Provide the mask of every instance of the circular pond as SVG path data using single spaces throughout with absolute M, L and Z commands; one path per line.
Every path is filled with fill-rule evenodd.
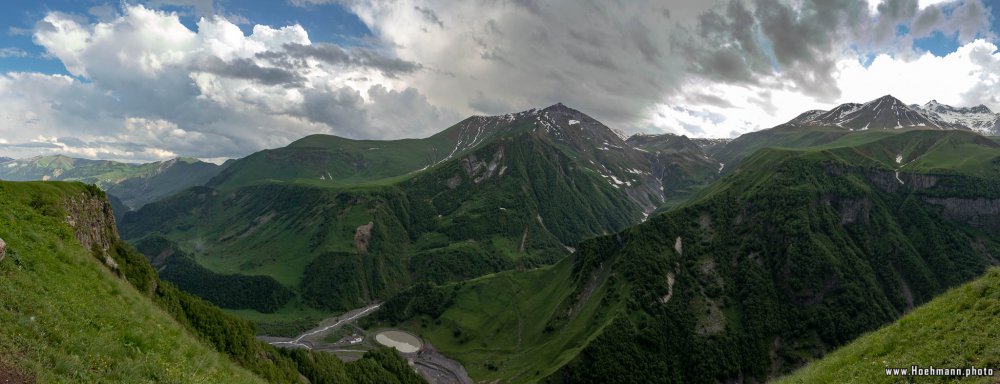
M 422 343 L 418 337 L 406 332 L 395 330 L 387 330 L 379 333 L 375 336 L 375 340 L 380 344 L 394 348 L 403 353 L 413 353 L 419 351 L 422 347 Z

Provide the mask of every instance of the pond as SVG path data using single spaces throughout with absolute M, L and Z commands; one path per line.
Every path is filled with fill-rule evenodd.
M 394 348 L 403 353 L 413 353 L 419 351 L 422 347 L 422 343 L 419 338 L 409 333 L 396 330 L 387 330 L 379 333 L 375 336 L 375 340 L 380 344 Z

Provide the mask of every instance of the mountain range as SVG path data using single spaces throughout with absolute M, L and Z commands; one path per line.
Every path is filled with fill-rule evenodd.
M 467 279 L 498 271 L 550 264 L 572 252 L 572 245 L 589 236 L 609 233 L 639 222 L 679 188 L 717 177 L 717 165 L 685 136 L 644 137 L 641 147 L 634 147 L 614 131 L 579 111 L 557 104 L 547 108 L 491 117 L 473 116 L 429 138 L 380 142 L 351 140 L 330 136 L 310 136 L 279 149 L 264 151 L 233 162 L 203 187 L 192 188 L 128 214 L 120 223 L 124 237 L 137 241 L 160 235 L 213 274 L 261 276 L 279 282 L 259 291 L 261 303 L 272 303 L 272 298 L 285 297 L 289 302 L 254 306 L 271 312 L 302 306 L 328 310 L 346 310 L 395 293 L 414 282 L 427 281 L 437 283 Z M 282 287 L 291 288 L 297 295 L 284 296 Z
M 387 302 L 372 327 L 392 325 L 420 333 L 443 353 L 462 362 L 477 380 L 580 382 L 612 382 L 621 377 L 660 382 L 759 382 L 777 377 L 869 331 L 896 319 L 949 288 L 971 280 L 998 262 L 1000 217 L 1000 145 L 969 131 L 910 129 L 849 133 L 821 146 L 758 150 L 728 174 L 685 203 L 628 230 L 582 242 L 572 257 L 552 266 L 532 271 L 512 271 L 429 290 L 405 291 Z M 446 305 L 427 307 L 418 304 L 436 296 Z
M 790 124 L 808 126 L 834 126 L 855 130 L 878 129 L 894 129 L 912 127 L 971 130 L 981 134 L 995 136 L 1000 135 L 1000 113 L 995 113 L 983 105 L 972 107 L 958 108 L 945 105 L 933 100 L 921 106 L 915 104 L 907 105 L 890 95 L 887 95 L 865 103 L 848 103 L 842 104 L 828 111 L 816 110 L 807 111 L 788 122 Z
M 315 316 L 375 305 L 380 309 L 356 324 L 359 329 L 399 328 L 418 336 L 461 365 L 475 381 L 562 382 L 760 382 L 780 377 L 900 318 L 939 311 L 918 309 L 950 288 L 971 282 L 1000 260 L 1000 141 L 981 134 L 995 134 L 996 115 L 984 107 L 954 108 L 933 102 L 917 107 L 887 96 L 869 102 L 843 104 L 829 111 L 808 111 L 784 124 L 731 139 L 696 139 L 670 134 L 626 136 L 563 104 L 503 115 L 470 117 L 428 138 L 382 141 L 315 135 L 218 166 L 186 160 L 132 166 L 56 157 L 0 163 L 10 177 L 96 181 L 112 206 L 116 190 L 136 209 L 116 219 L 117 229 L 136 249 L 109 234 L 111 219 L 82 228 L 100 227 L 107 244 L 93 248 L 85 240 L 52 247 L 90 248 L 107 267 L 103 248 L 129 283 L 199 335 L 198 325 L 169 302 L 202 308 L 224 324 L 240 324 L 211 305 L 254 322 L 260 335 L 295 336 L 321 322 Z M 20 196 L 11 209 L 49 217 L 73 216 L 71 229 L 55 223 L 50 231 L 71 233 L 93 213 L 71 203 L 81 193 L 99 201 L 104 194 L 77 184 L 0 184 Z M 280 354 L 252 343 L 235 352 L 215 343 L 215 349 L 261 378 L 289 368 L 306 375 L 305 361 L 317 361 L 315 355 Z M 362 366 L 398 376 L 395 357 L 378 355 L 359 365 L 329 369 L 354 372 Z M 830 377 L 824 367 L 843 367 L 844 351 L 798 377 Z M 242 330 L 226 339 L 248 344 L 245 325 L 234 325 Z M 277 367 L 261 368 L 249 354 L 265 356 Z M 989 304 L 989 293 L 976 294 L 976 308 Z M 175 287 L 211 302 L 195 304 Z M 30 189 L 68 188 L 72 196 Z M 20 232 L 0 232 L 25 247 Z M 126 195 L 124 184 L 148 186 Z
M 58 155 L 51 155 L 16 160 L 7 158 L 0 159 L 0 180 L 17 181 L 43 180 L 48 181 L 78 181 L 99 186 L 121 203 L 115 212 L 121 217 L 125 211 L 137 209 L 146 204 L 160 199 L 189 187 L 204 184 L 224 167 L 190 158 L 177 158 L 165 161 L 141 164 L 124 163 L 114 161 L 81 159 Z

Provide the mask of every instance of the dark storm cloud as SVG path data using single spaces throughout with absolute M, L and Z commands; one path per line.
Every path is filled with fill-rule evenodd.
M 930 6 L 921 11 L 911 27 L 911 31 L 914 36 L 920 37 L 929 35 L 933 30 L 935 28 L 943 22 L 945 17 L 939 6 Z
M 220 76 L 231 78 L 250 80 L 266 85 L 300 86 L 305 82 L 305 78 L 297 73 L 281 68 L 267 67 L 263 67 L 259 65 L 251 59 L 241 58 L 236 59 L 226 62 L 214 56 L 202 58 L 196 62 L 193 69 L 214 74 Z
M 414 9 L 420 13 L 428 21 L 439 26 L 439 27 L 444 28 L 444 23 L 440 19 L 436 13 L 432 10 L 428 8 L 423 8 L 418 6 L 414 6 Z
M 844 57 L 845 51 L 856 50 L 860 54 L 889 51 L 905 55 L 912 52 L 912 39 L 925 36 L 934 30 L 958 35 L 960 41 L 968 41 L 975 37 L 989 34 L 988 14 L 980 0 L 971 0 L 950 5 L 950 14 L 942 11 L 941 6 L 932 6 L 919 10 L 917 0 L 887 0 L 878 5 L 875 13 L 871 12 L 866 0 L 806 1 L 795 5 L 781 0 L 729 0 L 724 7 L 701 14 L 693 28 L 681 28 L 671 47 L 689 59 L 689 69 L 707 78 L 731 83 L 757 84 L 764 78 L 778 76 L 806 94 L 827 101 L 838 99 L 840 92 L 833 77 L 837 61 Z M 899 34 L 901 25 L 911 29 L 912 35 Z
M 878 16 L 879 20 L 874 29 L 873 34 L 873 43 L 880 45 L 888 43 L 896 36 L 896 28 L 901 25 L 905 25 L 917 15 L 918 5 L 917 0 L 886 0 L 877 6 Z
M 695 102 L 699 104 L 707 104 L 719 107 L 726 108 L 730 108 L 734 107 L 730 101 L 726 100 L 721 97 L 714 95 L 702 93 L 697 93 L 692 95 L 688 95 L 688 99 Z
M 309 45 L 290 43 L 283 46 L 283 51 L 268 51 L 257 54 L 258 58 L 269 60 L 275 64 L 291 68 L 305 66 L 304 58 L 312 58 L 330 64 L 357 67 L 365 67 L 377 69 L 387 76 L 392 77 L 413 72 L 422 68 L 419 64 L 388 56 L 376 50 L 365 47 L 360 47 L 345 49 L 334 43 L 320 43 Z
M 301 116 L 311 121 L 324 124 L 331 128 L 331 133 L 341 136 L 353 138 L 382 138 L 390 135 L 408 137 L 424 137 L 442 128 L 444 122 L 452 123 L 460 118 L 451 112 L 431 105 L 423 95 L 413 88 L 407 88 L 401 91 L 393 91 L 381 86 L 375 86 L 366 91 L 370 102 L 366 103 L 361 93 L 351 88 L 325 89 L 303 89 L 304 102 L 302 105 Z

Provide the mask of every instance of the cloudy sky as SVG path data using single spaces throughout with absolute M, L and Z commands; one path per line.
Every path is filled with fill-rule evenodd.
M 281 146 L 310 133 L 328 133 L 346 137 L 390 139 L 427 136 L 474 114 L 500 114 L 563 102 L 625 132 L 668 132 L 699 137 L 729 137 L 777 125 L 808 109 L 828 109 L 842 102 L 864 102 L 889 93 L 910 104 L 935 100 L 957 106 L 984 105 L 1000 111 L 1000 4 L 982 0 L 728 0 L 724 1 L 440 0 L 125 0 L 11 0 L 0 3 L 0 156 L 23 157 L 49 153 L 130 161 L 153 161 L 179 156 L 219 159 L 244 156 L 256 150 Z

